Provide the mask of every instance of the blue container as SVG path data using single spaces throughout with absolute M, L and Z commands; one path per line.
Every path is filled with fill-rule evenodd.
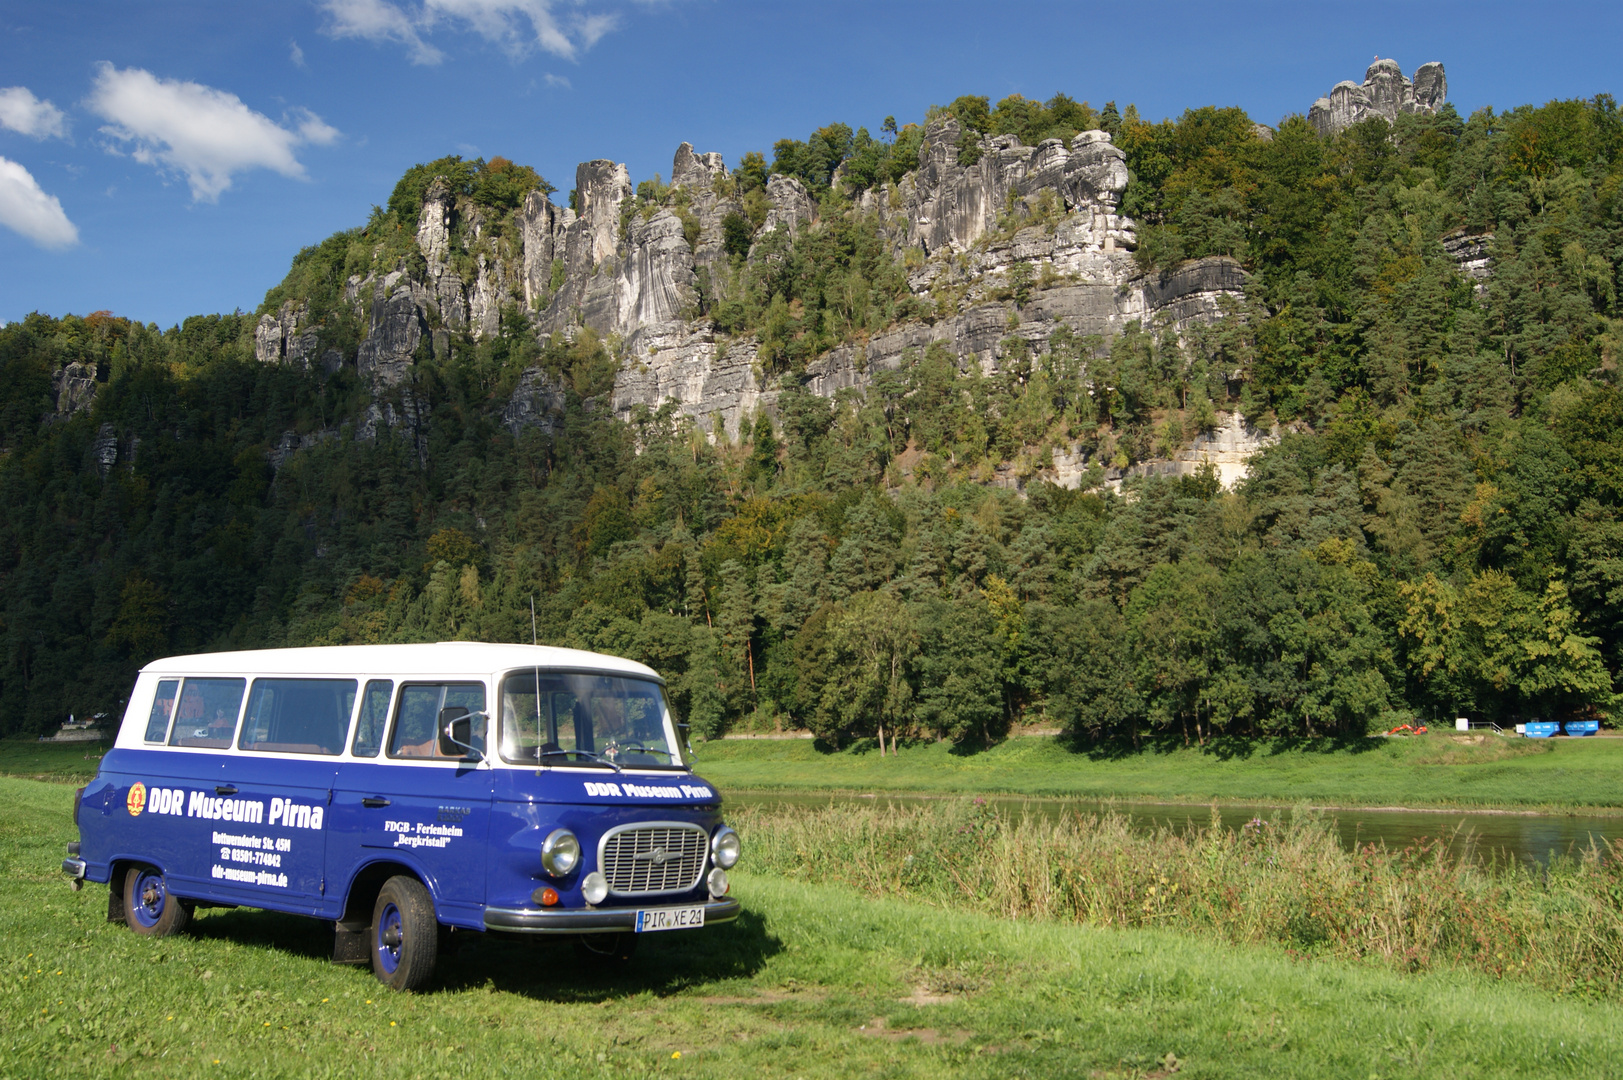
M 1586 721 L 1569 721 L 1564 723 L 1564 733 L 1570 737 L 1591 736 L 1597 734 L 1599 729 L 1599 721 L 1593 720 Z
M 1549 738 L 1559 734 L 1562 726 L 1556 722 L 1533 722 L 1525 724 L 1525 735 L 1529 738 Z

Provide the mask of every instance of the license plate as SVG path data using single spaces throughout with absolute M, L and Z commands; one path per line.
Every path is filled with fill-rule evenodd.
M 705 910 L 703 906 L 650 909 L 637 910 L 635 932 L 639 933 L 703 927 Z

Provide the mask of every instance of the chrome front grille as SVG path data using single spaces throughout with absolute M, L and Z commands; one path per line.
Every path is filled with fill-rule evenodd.
M 697 826 L 680 823 L 653 823 L 622 826 L 607 832 L 600 843 L 598 866 L 607 879 L 612 894 L 623 896 L 655 895 L 689 891 L 697 886 L 705 868 L 708 840 L 707 832 Z

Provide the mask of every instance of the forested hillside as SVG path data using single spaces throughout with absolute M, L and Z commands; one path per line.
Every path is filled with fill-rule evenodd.
M 1212 255 L 1236 259 L 1250 276 L 1226 318 L 1197 326 L 1133 325 L 1112 338 L 1057 332 L 1040 352 L 1011 338 L 993 375 L 936 341 L 862 387 L 822 397 L 807 390 L 807 366 L 823 350 L 947 313 L 969 293 L 908 287 L 915 257 L 884 240 L 884 214 L 863 194 L 917 170 L 923 127 L 888 123 L 879 138 L 836 124 L 744 160 L 715 190 L 738 205 L 690 314 L 751 342 L 780 395 L 728 434 L 665 406 L 614 419 L 606 399 L 625 355 L 591 330 L 540 335 L 521 305 L 492 309 L 489 334 L 439 330 L 411 356 L 404 398 L 385 399 L 356 366 L 362 328 L 343 293 L 346 278 L 421 257 L 409 241 L 434 175 L 484 214 L 479 243 L 500 247 L 505 219 L 544 179 L 500 159 L 413 169 L 366 226 L 304 251 L 259 313 L 195 317 L 168 331 L 108 314 L 28 318 L 0 329 L 0 732 L 43 732 L 68 716 L 119 709 L 137 667 L 160 654 L 247 647 L 452 639 L 530 640 L 532 598 L 539 639 L 634 656 L 664 673 L 697 732 L 798 724 L 838 742 L 885 733 L 984 743 L 1019 723 L 1063 727 L 1085 742 L 1360 733 L 1400 717 L 1608 715 L 1623 654 L 1623 390 L 1617 385 L 1623 236 L 1623 117 L 1608 95 L 1506 111 L 1371 119 L 1326 139 L 1299 116 L 1262 130 L 1238 109 L 1200 108 L 1155 125 L 1110 105 L 961 98 L 951 106 L 965 163 L 1003 132 L 1028 145 L 1102 128 L 1127 157 L 1121 209 L 1137 226 L 1136 262 L 1149 279 Z M 1207 474 L 1104 482 L 1105 472 L 1166 455 L 1233 412 L 1280 435 L 1234 491 Z M 258 318 L 296 299 L 320 315 L 332 363 L 267 363 L 255 356 Z M 817 222 L 775 232 L 762 194 L 774 176 L 794 176 L 818 202 Z M 554 388 L 558 416 L 544 425 L 504 423 L 503 410 L 526 378 Z M 653 178 L 623 210 L 627 231 L 661 207 L 689 214 L 685 191 Z M 1079 442 L 1093 464 L 1073 491 L 1040 478 L 1057 444 Z M 998 280 L 1011 321 L 1049 282 L 1029 267 Z M 1007 231 L 1054 226 L 1064 207 L 1010 199 Z M 377 422 L 406 401 L 411 425 Z M 1019 493 L 989 481 L 1029 477 Z

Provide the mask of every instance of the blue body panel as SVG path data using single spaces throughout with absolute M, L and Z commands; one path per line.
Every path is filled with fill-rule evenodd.
M 597 866 L 599 841 L 607 830 L 629 823 L 676 822 L 698 825 L 710 834 L 720 823 L 720 798 L 708 783 L 687 772 L 615 772 L 604 768 L 520 769 L 438 763 L 176 751 L 169 748 L 109 751 L 80 808 L 81 850 L 87 880 L 108 882 L 115 862 L 157 865 L 178 897 L 340 919 L 356 876 L 379 863 L 399 864 L 415 872 L 429 888 L 441 923 L 484 930 L 484 910 L 537 908 L 533 895 L 542 884 L 557 889 L 563 909 L 582 908 L 581 880 Z M 555 881 L 542 871 L 539 851 L 546 835 L 560 826 L 574 831 L 582 847 L 581 865 L 568 877 Z M 611 899 L 607 907 L 702 901 L 709 896 L 702 879 L 693 891 L 620 904 Z M 134 785 L 141 784 L 145 799 L 130 800 Z
M 441 923 L 481 929 L 485 887 L 485 845 L 490 819 L 492 769 L 431 763 L 345 761 L 341 767 L 334 795 L 334 824 L 331 835 L 330 873 L 336 887 L 344 890 L 367 865 L 392 861 L 411 867 L 429 888 Z M 365 806 L 367 799 L 389 803 L 384 806 Z
M 697 824 L 711 833 L 721 821 L 719 797 L 708 783 L 690 773 L 615 773 L 605 769 L 497 770 L 487 866 L 487 905 L 497 908 L 533 907 L 532 892 L 544 884 L 558 890 L 563 908 L 582 907 L 581 880 L 597 868 L 598 844 L 604 833 L 621 824 L 661 821 Z M 583 847 L 581 865 L 565 879 L 553 879 L 544 873 L 538 857 L 546 835 L 559 826 L 573 831 Z M 675 903 L 708 895 L 702 881 L 692 892 L 667 896 L 661 902 Z
M 188 898 L 323 916 L 332 907 L 323 897 L 328 807 L 337 762 L 319 757 L 294 760 L 156 750 L 113 750 L 104 756 L 97 779 L 87 787 L 81 809 L 81 853 L 89 880 L 107 881 L 114 861 L 129 860 L 150 863 L 163 871 L 173 894 Z M 144 800 L 130 800 L 137 783 L 145 793 Z

